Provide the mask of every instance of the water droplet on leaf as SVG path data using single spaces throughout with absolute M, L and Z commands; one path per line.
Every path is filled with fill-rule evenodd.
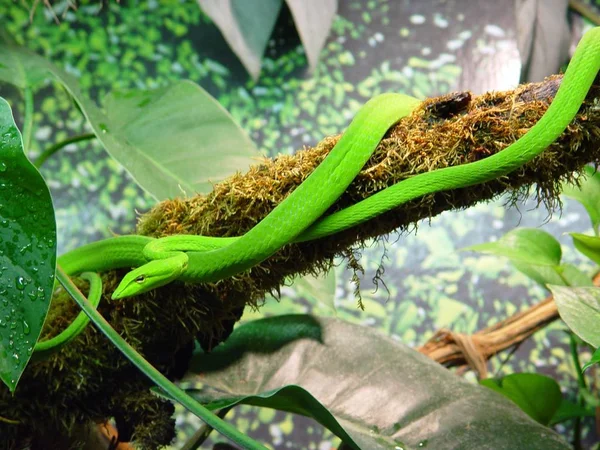
M 22 291 L 25 287 L 28 284 L 23 276 L 20 276 L 15 279 L 15 284 L 17 289 Z

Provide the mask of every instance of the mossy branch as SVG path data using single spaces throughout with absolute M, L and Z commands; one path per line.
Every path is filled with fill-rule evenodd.
M 191 285 L 176 283 L 125 301 L 113 302 L 109 298 L 124 271 L 103 273 L 104 295 L 98 309 L 116 331 L 151 363 L 171 379 L 180 377 L 186 370 L 195 337 L 208 349 L 227 337 L 246 305 L 257 305 L 266 292 L 276 290 L 291 275 L 325 271 L 331 268 L 335 255 L 346 255 L 355 270 L 360 270 L 354 251 L 371 238 L 376 238 L 396 229 L 411 230 L 419 222 L 446 210 L 461 209 L 506 193 L 512 201 L 526 195 L 535 184 L 537 199 L 554 209 L 559 203 L 559 187 L 563 181 L 574 181 L 576 173 L 587 163 L 599 163 L 600 112 L 598 87 L 594 87 L 577 117 L 557 142 L 526 166 L 500 179 L 478 186 L 425 196 L 357 227 L 319 241 L 289 245 L 247 273 L 209 285 Z M 63 448 L 56 443 L 73 436 L 78 424 L 103 422 L 114 416 L 121 440 L 134 439 L 142 448 L 153 449 L 168 443 L 173 436 L 172 406 L 148 392 L 149 382 L 91 326 L 73 341 L 47 360 L 31 364 L 25 372 L 14 396 L 0 387 L 0 411 L 9 411 L 13 425 L 0 421 L 1 449 L 32 443 L 32 448 Z M 512 91 L 486 94 L 476 97 L 463 93 L 426 100 L 412 115 L 399 122 L 385 137 L 362 172 L 330 211 L 339 210 L 412 175 L 480 159 L 501 151 L 525 133 L 545 112 L 560 83 L 560 75 L 540 83 L 522 86 Z M 138 228 L 140 234 L 159 236 L 182 233 L 215 236 L 240 236 L 261 220 L 313 171 L 337 142 L 338 137 L 331 137 L 294 155 L 265 160 L 245 174 L 237 174 L 217 185 L 209 195 L 162 202 L 141 218 Z M 45 338 L 58 334 L 80 312 L 63 290 L 58 290 L 43 332 Z M 77 281 L 79 288 L 85 288 L 85 283 Z
M 266 292 L 277 290 L 288 276 L 326 271 L 331 267 L 335 256 L 348 255 L 370 238 L 377 238 L 397 229 L 406 230 L 416 227 L 421 220 L 430 218 L 445 210 L 462 209 L 507 193 L 511 202 L 526 196 L 531 186 L 537 186 L 536 197 L 551 209 L 559 204 L 559 189 L 563 181 L 573 181 L 576 173 L 587 163 L 600 161 L 597 141 L 600 131 L 600 111 L 598 107 L 598 88 L 594 88 L 579 114 L 559 140 L 542 154 L 520 169 L 502 178 L 480 185 L 425 196 L 354 228 L 320 240 L 287 246 L 270 258 L 246 273 L 206 287 L 219 298 L 244 296 L 250 304 L 261 301 Z M 490 93 L 475 97 L 466 92 L 425 100 L 414 113 L 399 122 L 382 141 L 363 170 L 329 212 L 340 210 L 412 175 L 478 160 L 501 151 L 515 141 L 537 122 L 546 110 L 560 83 L 561 77 L 555 76 L 541 83 L 523 85 L 513 91 Z M 336 136 L 324 139 L 316 147 L 303 150 L 292 156 L 280 156 L 253 167 L 248 173 L 235 175 L 216 186 L 211 194 L 162 202 L 140 219 L 138 230 L 140 234 L 158 237 L 174 234 L 192 234 L 214 236 L 240 236 L 257 224 L 316 168 L 340 138 Z

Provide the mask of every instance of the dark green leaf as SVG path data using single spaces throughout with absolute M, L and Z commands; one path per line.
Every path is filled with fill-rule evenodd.
M 549 286 L 561 317 L 573 332 L 586 342 L 596 347 L 600 346 L 600 288 L 592 287 L 569 287 L 550 285 Z
M 518 228 L 507 233 L 497 241 L 472 246 L 465 249 L 498 255 L 507 257 L 514 263 L 530 264 L 540 266 L 559 266 L 562 254 L 559 242 L 550 234 L 541 230 L 533 228 Z
M 549 377 L 533 373 L 518 373 L 495 379 L 485 379 L 479 383 L 498 392 L 511 400 L 533 419 L 544 425 L 548 425 L 562 402 L 562 396 L 560 388 L 557 382 Z
M 49 191 L 42 177 L 24 154 L 21 134 L 15 124 L 10 107 L 4 99 L 0 98 L 0 323 L 0 378 L 13 392 L 31 356 L 33 348 L 39 336 L 48 311 L 53 287 L 56 258 L 56 229 L 53 206 Z
M 595 417 L 595 412 L 594 408 L 584 407 L 576 403 L 563 399 L 559 407 L 554 414 L 549 424 L 552 425 L 566 421 L 574 418 L 581 417 Z
M 255 79 L 259 77 L 261 66 L 261 59 L 271 35 L 282 5 L 282 0 L 198 0 L 199 5 L 205 14 L 209 16 L 221 32 L 224 38 L 250 74 Z
M 590 259 L 600 265 L 600 237 L 594 236 L 588 236 L 583 234 L 577 233 L 569 233 L 572 237 L 575 248 L 584 255 Z
M 595 364 L 599 364 L 600 362 L 600 348 L 597 348 L 589 362 L 588 362 L 582 367 L 582 371 L 584 372 L 589 368 Z
M 209 354 L 199 352 L 193 357 L 191 373 L 186 378 L 196 397 L 215 408 L 246 402 L 309 415 L 340 436 L 355 448 L 374 450 L 401 448 L 408 450 L 426 447 L 434 449 L 514 449 L 515 442 L 529 450 L 569 449 L 568 445 L 555 433 L 532 420 L 511 402 L 491 390 L 468 383 L 414 350 L 371 329 L 333 319 L 298 315 L 277 317 L 251 322 L 236 329 L 228 340 Z
M 562 191 L 563 195 L 576 200 L 582 204 L 588 213 L 595 233 L 597 234 L 600 223 L 600 174 L 592 167 L 586 166 L 584 170 L 584 175 L 579 179 L 580 187 L 565 184 Z
M 106 114 L 81 92 L 76 79 L 38 56 L 24 49 L 0 44 L 0 58 L 9 57 L 21 62 L 24 67 L 35 67 L 62 85 L 75 100 L 102 144 L 111 156 L 125 167 L 138 184 L 158 200 L 181 196 L 183 190 L 188 196 L 212 190 L 212 182 L 217 182 L 238 170 L 244 170 L 261 156 L 249 139 L 228 114 L 211 96 L 198 86 L 188 81 L 180 81 L 168 87 L 149 91 L 132 90 L 125 94 L 114 94 L 107 98 Z M 3 81 L 14 82 L 14 78 L 7 78 Z
M 303 44 L 310 67 L 313 69 L 317 66 L 320 52 L 324 45 L 337 11 L 337 0 L 321 0 L 317 8 L 314 3 L 303 0 L 286 0 L 288 6 L 293 16 L 296 28 Z

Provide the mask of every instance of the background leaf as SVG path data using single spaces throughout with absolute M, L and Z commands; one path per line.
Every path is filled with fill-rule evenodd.
M 582 368 L 582 372 L 587 370 L 589 368 L 595 364 L 599 364 L 600 362 L 600 348 L 597 348 L 592 356 L 592 357 Z
M 576 267 L 570 264 L 562 264 L 558 266 L 545 266 L 515 262 L 513 260 L 513 265 L 520 271 L 530 278 L 537 282 L 546 289 L 548 284 L 567 286 L 594 286 L 591 277 L 584 273 Z
M 497 450 L 514 449 L 515 441 L 528 450 L 569 449 L 568 445 L 555 433 L 532 420 L 511 402 L 488 389 L 466 382 L 418 352 L 371 329 L 335 319 L 296 315 L 258 320 L 238 327 L 226 342 L 209 354 L 199 352 L 194 355 L 191 370 L 184 380 L 194 387 L 194 396 L 216 408 L 239 402 L 253 403 L 311 414 L 313 397 L 332 413 L 332 419 L 325 419 L 323 413 L 315 418 L 333 431 L 339 424 L 352 439 L 355 448 L 376 450 L 400 447 L 406 450 L 426 447 L 436 449 L 459 448 L 463 450 L 489 448 Z M 290 329 L 300 329 L 303 334 L 294 339 Z M 286 334 L 286 340 L 278 336 L 280 332 Z M 317 332 L 321 339 L 312 338 Z
M 548 425 L 559 408 L 562 401 L 562 396 L 560 388 L 557 382 L 551 378 L 543 375 L 532 373 L 518 373 L 495 379 L 489 379 L 481 380 L 480 384 L 489 388 L 503 395 L 511 400 L 532 418 L 543 425 Z
M 589 236 L 579 233 L 569 233 L 573 240 L 574 247 L 581 253 L 593 261 L 597 264 L 600 264 L 600 237 L 594 236 Z
M 336 281 L 335 270 L 329 270 L 329 272 L 318 277 L 310 274 L 296 278 L 293 281 L 292 287 L 296 292 L 300 296 L 311 299 L 326 306 L 335 312 L 336 310 L 334 302 L 336 293 Z
M 261 59 L 271 35 L 282 5 L 283 0 L 198 0 L 199 5 L 205 14 L 209 16 L 221 32 L 224 38 L 250 74 L 253 79 L 257 79 L 260 73 L 261 65 Z
M 337 11 L 338 4 L 338 0 L 286 0 L 288 6 L 293 16 L 296 27 L 305 50 L 309 65 L 312 70 L 317 66 L 320 52 L 324 45 L 330 30 Z
M 600 223 L 600 175 L 593 167 L 587 166 L 584 169 L 584 174 L 579 178 L 580 186 L 578 187 L 568 184 L 563 185 L 562 194 L 577 201 L 583 205 L 589 216 L 595 233 L 597 234 Z
M 554 299 L 561 317 L 573 332 L 582 339 L 595 347 L 600 347 L 600 288 L 592 287 L 567 287 L 550 285 L 549 287 L 552 292 Z
M 517 262 L 535 265 L 559 266 L 562 254 L 560 244 L 553 236 L 546 232 L 535 228 L 517 228 L 502 236 L 498 241 L 480 244 L 468 247 L 462 250 L 468 250 L 508 257 L 513 262 Z
M 56 259 L 56 229 L 54 211 L 49 191 L 42 177 L 24 154 L 21 134 L 17 128 L 8 103 L 0 96 L 0 377 L 10 390 L 14 390 L 31 356 L 33 348 L 40 334 L 48 311 L 53 288 Z
M 252 142 L 224 108 L 211 96 L 199 86 L 189 81 L 179 81 L 169 86 L 153 90 L 137 90 L 109 94 L 104 103 L 107 119 L 103 132 L 112 133 L 117 146 L 112 152 L 119 152 L 127 162 L 126 167 L 139 172 L 137 165 L 150 168 L 150 172 L 143 176 L 144 183 L 158 200 L 182 195 L 182 190 L 189 196 L 210 192 L 214 182 L 222 180 L 239 170 L 246 170 L 251 163 L 257 163 L 261 155 Z
M 550 422 L 550 425 L 552 425 L 566 421 L 574 418 L 581 417 L 595 417 L 595 409 L 590 407 L 584 407 L 576 403 L 570 401 L 563 398 L 561 403 Z
M 182 189 L 189 196 L 199 192 L 208 193 L 212 188 L 211 182 L 219 181 L 237 170 L 244 170 L 261 156 L 249 139 L 217 101 L 198 86 L 188 81 L 181 81 L 162 89 L 143 91 L 135 90 L 107 96 L 106 113 L 82 93 L 76 79 L 38 56 L 22 48 L 0 45 L 0 62 L 7 58 L 19 63 L 22 68 L 36 68 L 49 74 L 67 90 L 77 103 L 99 140 L 110 155 L 126 169 L 140 186 L 158 200 L 182 196 Z M 15 81 L 8 77 L 0 80 L 10 82 Z
M 568 0 L 515 0 L 515 15 L 517 27 L 517 43 L 522 62 L 521 77 L 521 82 L 533 82 L 542 81 L 545 77 L 558 72 L 562 64 L 567 61 L 570 41 L 570 32 L 567 18 Z

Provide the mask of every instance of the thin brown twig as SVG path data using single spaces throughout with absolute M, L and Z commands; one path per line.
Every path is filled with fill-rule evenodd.
M 493 356 L 513 346 L 521 343 L 538 331 L 559 318 L 558 310 L 553 298 L 550 294 L 544 300 L 493 325 L 478 331 L 470 336 L 444 329 L 440 329 L 422 346 L 417 350 L 434 360 L 448 367 L 467 365 L 478 373 L 481 378 L 485 378 L 487 371 L 486 364 L 473 363 L 473 361 L 487 361 Z M 600 287 L 600 273 L 593 278 L 593 284 Z M 462 343 L 466 339 L 470 340 L 471 344 L 468 348 Z

